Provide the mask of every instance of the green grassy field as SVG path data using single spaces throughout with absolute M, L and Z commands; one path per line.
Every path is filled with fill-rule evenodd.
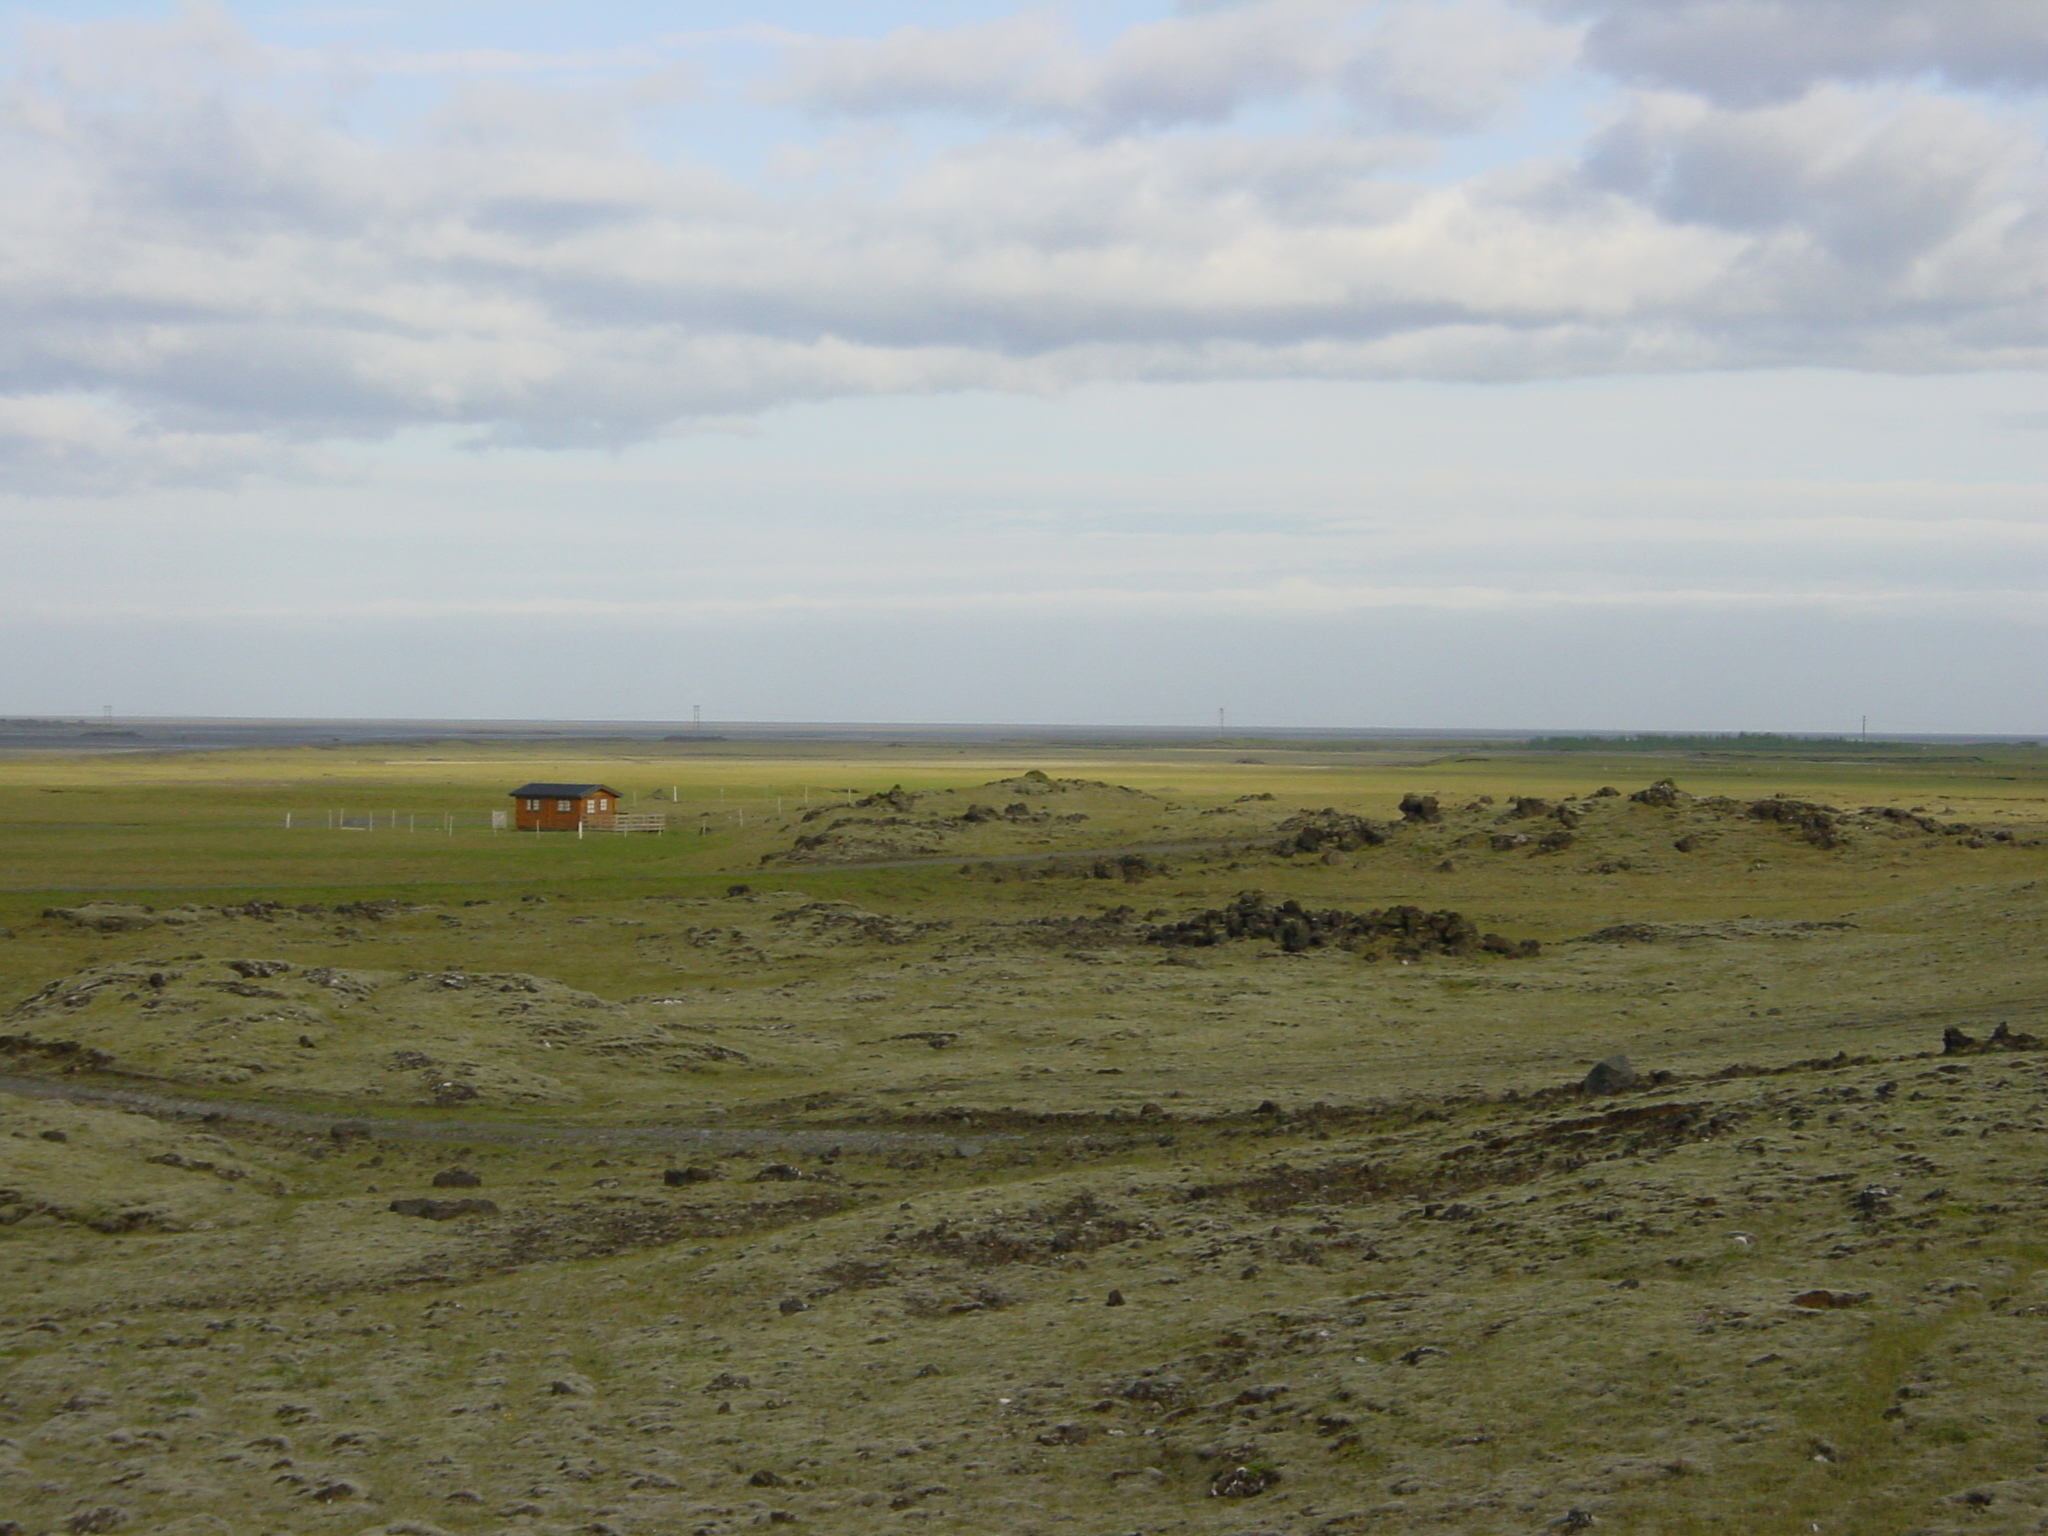
M 534 757 L 463 745 L 0 761 L 0 1176 L 0 1518 L 27 1532 L 727 1532 L 780 1523 L 829 1532 L 1536 1532 L 1577 1512 L 1627 1531 L 2020 1532 L 2048 1522 L 2048 1439 L 2033 1415 L 2048 1348 L 2038 1155 L 2048 1031 L 2048 770 L 2028 748 L 1842 757 L 1313 749 L 836 748 L 559 742 Z M 673 819 L 662 836 L 493 834 L 487 816 L 525 779 L 603 780 Z M 1231 910 L 1267 926 L 1219 943 L 1173 942 L 1173 925 Z M 1611 1097 L 1579 1091 L 1590 1066 L 1621 1051 L 1641 1077 Z M 490 1201 L 444 1221 L 393 1212 L 392 1199 Z
M 1533 754 L 1412 760 L 1414 753 L 1298 753 L 1263 747 L 1258 764 L 1231 761 L 1243 751 L 1095 754 L 878 749 L 856 756 L 763 757 L 735 748 L 627 758 L 587 753 L 511 758 L 499 748 L 426 747 L 348 752 L 317 750 L 64 759 L 0 758 L 0 810 L 10 833 L 3 878 L 9 892 L 275 890 L 546 879 L 522 859 L 560 854 L 562 839 L 492 838 L 481 822 L 510 804 L 505 791 L 528 779 L 602 780 L 676 817 L 679 835 L 667 839 L 587 838 L 569 872 L 576 879 L 715 873 L 743 864 L 807 803 L 900 785 L 914 791 L 963 790 L 1021 770 L 1101 778 L 1209 805 L 1268 791 L 1292 809 L 1327 804 L 1388 816 L 1403 793 L 1420 789 L 1451 797 L 1584 794 L 1603 784 L 1676 774 L 1696 793 L 1747 797 L 1780 794 L 1844 802 L 1942 802 L 1964 816 L 2019 815 L 2048 805 L 2048 764 L 2026 749 L 1986 749 L 1951 760 L 1826 761 Z M 376 816 L 377 831 L 322 834 L 328 812 Z M 457 837 L 440 837 L 434 823 L 449 814 L 462 819 Z M 708 821 L 712 836 L 690 835 Z

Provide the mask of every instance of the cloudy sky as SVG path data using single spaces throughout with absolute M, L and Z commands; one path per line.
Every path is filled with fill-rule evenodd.
M 641 718 L 1091 722 L 1267 725 L 1854 730 L 2048 732 L 2048 7 L 2035 0 L 706 0 L 409 0 L 403 5 L 68 0 L 0 9 L 0 700 L 0 712 Z

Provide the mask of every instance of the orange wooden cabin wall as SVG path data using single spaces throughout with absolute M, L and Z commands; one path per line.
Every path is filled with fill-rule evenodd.
M 579 823 L 595 815 L 608 815 L 617 809 L 615 800 L 609 795 L 595 795 L 575 799 L 570 802 L 572 809 L 567 812 L 557 811 L 558 798 L 542 798 L 540 811 L 527 810 L 527 797 L 514 797 L 514 829 L 522 831 L 575 830 Z M 600 808 L 594 812 L 585 810 L 586 800 L 596 802 Z

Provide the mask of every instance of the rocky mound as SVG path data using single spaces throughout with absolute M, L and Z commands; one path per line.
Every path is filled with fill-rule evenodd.
M 271 1214 L 268 1196 L 284 1192 L 280 1180 L 227 1142 L 209 1134 L 133 1116 L 9 1097 L 0 1098 L 0 1230 L 21 1225 L 73 1225 L 106 1234 L 207 1231 L 264 1219 Z
M 1015 776 L 990 782 L 985 788 L 1029 796 L 1071 794 L 1091 792 L 1112 794 L 1147 800 L 1158 798 L 1145 791 L 1104 781 L 1069 778 L 1056 778 L 1034 769 Z
M 102 1071 L 213 1086 L 255 1085 L 270 1091 L 449 1106 L 574 1103 L 583 1096 L 573 1078 L 630 1059 L 637 1069 L 692 1071 L 745 1063 L 747 1057 L 692 1030 L 545 978 L 519 973 L 387 972 L 298 965 L 277 959 L 182 957 L 175 961 L 138 960 L 101 964 L 53 981 L 7 1011 L 0 1061 L 17 1070 Z
M 1330 807 L 1316 811 L 1300 813 L 1281 822 L 1278 829 L 1281 835 L 1273 850 L 1283 856 L 1345 852 L 1384 845 L 1389 840 L 1389 831 L 1381 824 Z
M 1858 833 L 1892 838 L 1917 834 L 1960 840 L 1964 846 L 1979 848 L 2016 841 L 2010 831 L 1963 822 L 1942 822 L 1916 809 L 1869 805 L 1853 811 L 1782 795 L 1744 802 L 1720 796 L 1696 797 L 1685 793 L 1672 780 L 1663 780 L 1628 797 L 1630 802 L 1668 811 L 1690 810 L 1695 818 L 1731 823 L 1746 821 L 1773 825 L 1826 852 L 1850 847 Z
M 823 865 L 934 856 L 946 851 L 945 833 L 950 829 L 946 823 L 897 817 L 881 818 L 844 817 L 819 832 L 799 835 L 788 849 L 762 855 L 761 865 Z
M 1360 913 L 1334 909 L 1313 910 L 1290 898 L 1275 905 L 1261 892 L 1244 892 L 1227 907 L 1200 912 L 1188 918 L 1152 929 L 1145 937 L 1151 943 L 1173 946 L 1207 947 L 1245 939 L 1273 942 L 1292 954 L 1331 946 L 1378 958 L 1384 954 L 1406 959 L 1431 954 L 1465 956 L 1483 953 L 1530 958 L 1541 951 L 1536 940 L 1513 941 L 1496 934 L 1484 934 L 1462 913 L 1398 906 Z
M 377 921 L 427 909 L 386 897 L 326 906 L 314 903 L 294 905 L 259 900 L 218 906 L 187 904 L 161 909 L 140 903 L 94 902 L 72 907 L 47 907 L 40 915 L 46 920 L 101 932 L 133 932 L 159 927 L 179 928 L 207 922 L 242 919 L 266 922 L 333 919 Z
M 961 824 L 974 825 L 1001 822 L 1012 824 L 1036 825 L 1049 823 L 1055 819 L 1051 813 L 1034 810 L 1022 801 L 1011 803 L 1000 810 L 980 804 L 970 804 L 957 819 Z M 1066 820 L 1086 820 L 1085 816 L 1072 816 Z
M 1618 850 L 1637 854 L 1646 831 L 1680 853 L 1698 854 L 1743 829 L 1775 828 L 1823 852 L 1847 851 L 1861 838 L 1933 837 L 1974 849 L 2018 842 L 2011 830 L 1938 820 L 1917 809 L 1873 805 L 1851 811 L 1784 795 L 1746 801 L 1718 796 L 1694 796 L 1667 778 L 1627 795 L 1608 787 L 1578 799 L 1517 795 L 1498 801 L 1489 794 L 1453 808 L 1434 794 L 1411 792 L 1401 798 L 1398 821 L 1380 822 L 1332 808 L 1297 813 L 1276 825 L 1272 852 L 1283 858 L 1317 854 L 1332 863 L 1336 854 L 1381 847 L 1412 838 L 1433 851 L 1478 847 L 1502 854 L 1552 855 L 1573 849 L 1605 856 L 1592 866 L 1599 873 L 1614 873 L 1634 866 L 1613 856 Z M 1726 851 L 1752 857 L 1764 850 L 1737 835 Z
M 1044 808 L 1031 802 L 1050 796 L 1086 796 L 1149 801 L 1156 797 L 1128 787 L 1095 780 L 1057 779 L 1034 769 L 1015 777 L 993 781 L 974 791 L 909 792 L 898 786 L 853 800 L 812 807 L 802 817 L 803 824 L 825 824 L 797 836 L 789 848 L 761 856 L 762 865 L 812 866 L 926 857 L 956 851 L 964 841 L 972 852 L 987 847 L 987 829 L 1071 827 L 1090 821 L 1090 811 Z
M 847 901 L 814 901 L 776 913 L 770 921 L 816 941 L 894 944 L 905 943 L 940 924 L 907 921 L 884 916 Z

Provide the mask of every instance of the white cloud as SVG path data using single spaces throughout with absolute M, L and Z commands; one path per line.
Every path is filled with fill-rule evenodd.
M 1055 124 L 1098 135 L 1227 122 L 1249 107 L 1336 91 L 1371 119 L 1403 127 L 1465 127 L 1486 120 L 1507 105 L 1517 87 L 1568 62 L 1576 47 L 1576 29 L 1544 23 L 1491 0 L 1246 0 L 1238 4 L 1192 7 L 1169 19 L 1130 28 L 1096 54 L 1084 49 L 1061 8 L 1041 8 L 954 29 L 903 28 L 876 39 L 817 40 L 792 46 L 784 75 L 768 95 L 822 112 L 872 116 L 936 110 L 1028 123 Z
M 134 414 L 107 400 L 63 395 L 0 398 L 0 471 L 14 491 L 48 494 L 109 494 L 147 487 L 230 485 L 256 472 L 300 477 L 324 471 L 322 461 L 281 445 L 259 432 L 221 433 L 167 431 L 136 419 Z
M 910 110 L 944 109 L 981 113 L 1019 99 L 1034 78 L 1055 67 L 1077 68 L 1079 55 L 1063 13 L 1043 7 L 969 26 L 941 29 L 913 26 L 896 29 L 878 39 L 791 39 L 783 77 L 765 92 L 771 99 L 793 101 L 821 111 L 884 115 Z
M 1088 52 L 1056 11 L 1027 11 L 977 27 L 795 45 L 782 88 L 820 109 L 876 115 L 945 105 L 1000 120 L 908 162 L 893 139 L 837 147 L 878 167 L 869 182 L 748 182 L 636 144 L 631 113 L 679 79 L 669 64 L 589 90 L 473 81 L 394 138 L 351 131 L 318 86 L 333 59 L 270 50 L 204 7 L 167 26 L 46 29 L 0 101 L 0 398 L 112 402 L 123 427 L 98 450 L 39 406 L 10 426 L 19 463 L 76 464 L 98 451 L 115 481 L 290 463 L 252 447 L 446 425 L 490 443 L 623 445 L 808 399 L 977 389 L 1054 392 L 1092 381 L 1299 377 L 1499 379 L 1796 363 L 1917 370 L 2048 364 L 2048 184 L 2039 132 L 2019 118 L 1920 89 L 1822 87 L 1784 104 L 1726 107 L 1687 93 L 1648 94 L 1619 105 L 1580 160 L 1553 156 L 1458 177 L 1420 175 L 1429 141 L 1361 132 L 1338 92 L 1373 119 L 1442 128 L 1482 121 L 1516 84 L 1557 66 L 1571 37 L 1481 0 L 1370 6 L 1351 0 L 1261 0 L 1188 10 Z M 1328 110 L 1314 125 L 1254 132 L 1225 122 L 1250 103 L 1320 93 Z
M 824 112 L 882 115 L 934 109 L 1065 124 L 1096 132 L 1225 120 L 1252 101 L 1289 96 L 1327 78 L 1357 0 L 1257 0 L 1251 3 L 1130 28 L 1098 55 L 1089 56 L 1073 33 L 1063 8 L 1044 8 L 950 30 L 905 27 L 874 40 L 844 39 L 800 44 L 792 49 L 786 74 L 771 94 Z
M 1360 39 L 1351 58 L 1340 65 L 1336 77 L 1343 92 L 1368 119 L 1380 119 L 1402 127 L 1453 131 L 1485 124 L 1506 110 L 1522 87 L 1571 63 L 1579 49 L 1576 29 L 1540 25 L 1486 0 L 1452 0 L 1452 4 L 1412 0 L 1388 8 L 1376 28 Z

